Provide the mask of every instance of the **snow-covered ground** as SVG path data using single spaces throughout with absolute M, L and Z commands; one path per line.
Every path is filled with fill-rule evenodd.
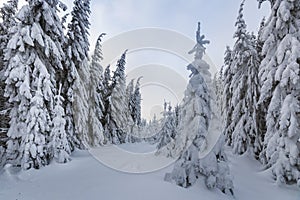
M 151 173 L 133 174 L 116 171 L 102 164 L 93 156 L 87 151 L 76 151 L 72 157 L 72 162 L 65 164 L 59 164 L 53 163 L 46 167 L 39 170 L 30 169 L 32 170 L 18 172 L 13 169 L 9 168 L 2 171 L 0 177 L 0 200 L 18 200 L 48 200 L 83 199 L 128 200 L 152 200 L 156 199 L 177 200 L 181 200 L 185 199 L 192 200 L 206 199 L 213 200 L 234 199 L 231 197 L 227 196 L 216 190 L 211 191 L 206 189 L 203 179 L 198 180 L 197 184 L 187 189 L 182 188 L 164 181 L 164 173 L 172 171 L 172 165 L 160 170 Z M 235 199 L 248 200 L 259 200 L 263 199 L 272 200 L 300 200 L 300 190 L 295 186 L 278 186 L 274 184 L 268 171 L 260 171 L 260 165 L 255 161 L 250 159 L 246 156 L 235 157 L 229 154 L 230 164 L 234 178 L 235 190 Z M 152 147 L 144 143 L 138 144 L 126 144 L 119 147 L 128 151 L 145 153 L 153 150 Z M 126 158 L 120 157 L 115 157 L 115 159 L 119 159 L 126 163 Z M 117 155 L 111 154 L 112 157 Z M 106 152 L 109 153 L 106 148 Z

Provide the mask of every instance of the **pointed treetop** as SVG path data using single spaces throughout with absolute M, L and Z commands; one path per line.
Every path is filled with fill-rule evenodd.
M 240 37 L 240 36 L 245 34 L 247 32 L 246 29 L 247 27 L 244 19 L 243 18 L 243 13 L 245 0 L 243 0 L 240 5 L 239 11 L 236 23 L 235 24 L 236 28 L 237 26 L 237 31 L 235 32 L 234 37 Z
M 140 86 L 140 81 L 143 77 L 144 76 L 140 76 L 137 80 L 136 84 L 136 88 L 139 88 Z
M 198 28 L 196 32 L 196 36 L 197 44 L 198 44 L 205 48 L 204 45 L 209 44 L 210 42 L 209 40 L 205 40 L 205 38 L 204 40 L 205 36 L 200 34 L 200 30 L 201 30 L 200 26 L 200 22 L 198 22 Z
M 188 52 L 190 54 L 195 53 L 195 59 L 202 59 L 204 52 L 205 54 L 205 49 L 206 49 L 204 45 L 209 44 L 210 42 L 209 40 L 205 40 L 205 36 L 203 35 L 201 35 L 200 30 L 201 30 L 200 27 L 200 22 L 198 22 L 198 28 L 196 32 L 196 39 L 197 43 L 196 44 L 192 50 Z

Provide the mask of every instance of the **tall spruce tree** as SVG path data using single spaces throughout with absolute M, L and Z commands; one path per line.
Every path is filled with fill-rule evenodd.
M 7 63 L 4 59 L 4 53 L 8 43 L 10 35 L 9 31 L 16 23 L 15 15 L 17 11 L 18 1 L 19 0 L 10 0 L 3 4 L 3 5 L 0 9 L 0 16 L 2 20 L 0 24 L 0 152 L 0 165 L 2 164 L 1 163 L 5 163 L 5 155 L 4 157 L 5 152 L 7 137 L 7 130 L 9 127 L 9 115 L 10 105 L 7 100 L 7 99 L 4 95 L 5 84 L 4 73 L 7 67 Z
M 89 51 L 88 30 L 90 25 L 89 21 L 90 9 L 90 0 L 75 0 L 72 12 L 71 13 L 71 21 L 68 27 L 66 48 L 67 56 L 66 67 L 67 71 L 68 83 L 66 84 L 67 100 L 67 129 L 68 133 L 71 137 L 71 145 L 81 149 L 86 149 L 91 143 L 92 138 L 88 131 L 88 91 L 85 84 L 90 80 L 90 74 L 88 53 Z
M 255 37 L 247 32 L 245 22 L 243 18 L 243 12 L 244 0 L 241 4 L 236 24 L 237 29 L 234 35 L 236 39 L 231 55 L 233 60 L 229 66 L 230 74 L 225 74 L 232 77 L 227 78 L 227 80 L 232 79 L 224 84 L 230 84 L 226 88 L 230 87 L 231 96 L 229 96 L 229 101 L 225 113 L 229 116 L 226 116 L 226 126 L 225 132 L 235 153 L 241 154 L 245 152 L 249 149 L 253 149 L 256 154 L 259 154 L 260 145 L 257 122 L 257 111 L 256 106 L 259 96 L 258 92 L 259 88 L 258 77 L 258 55 L 256 49 L 256 42 Z
M 124 143 L 126 138 L 126 132 L 128 124 L 128 104 L 126 100 L 126 87 L 125 66 L 126 62 L 125 61 L 126 54 L 127 50 L 126 50 L 118 61 L 117 63 L 117 67 L 114 73 L 112 78 L 112 82 L 110 86 L 111 90 L 110 95 L 107 97 L 108 101 L 108 107 L 106 113 L 106 117 L 105 134 L 108 138 L 110 143 L 117 144 Z M 106 73 L 105 76 L 109 76 Z
M 171 155 L 179 157 L 174 166 L 172 173 L 166 175 L 165 179 L 174 182 L 178 185 L 184 187 L 188 187 L 196 182 L 197 178 L 202 174 L 206 179 L 206 184 L 208 188 L 218 188 L 225 193 L 232 193 L 233 184 L 229 172 L 229 168 L 226 162 L 226 158 L 223 149 L 224 142 L 220 138 L 218 144 L 213 147 L 212 151 L 203 158 L 199 157 L 201 152 L 207 147 L 206 138 L 209 131 L 221 131 L 221 128 L 215 129 L 211 127 L 218 126 L 217 113 L 213 97 L 214 92 L 212 88 L 212 83 L 209 71 L 209 66 L 202 58 L 205 52 L 205 45 L 210 42 L 203 37 L 205 36 L 200 34 L 200 22 L 196 34 L 197 43 L 195 46 L 189 53 L 195 53 L 195 61 L 186 68 L 192 72 L 190 78 L 181 107 L 181 121 L 178 130 L 178 134 L 175 138 L 174 142 L 165 146 L 170 149 Z
M 272 168 L 273 175 L 278 183 L 293 183 L 297 182 L 300 186 L 300 152 L 299 148 L 300 128 L 300 73 L 300 30 L 299 26 L 300 22 L 300 1 L 278 0 L 271 0 L 271 14 L 262 31 L 261 36 L 263 43 L 262 53 L 263 59 L 260 65 L 259 77 L 261 82 L 260 98 L 258 104 L 267 107 L 267 111 L 265 116 L 266 120 L 266 129 L 261 157 L 266 166 Z M 259 0 L 260 5 L 264 0 Z
M 89 95 L 90 99 L 89 104 L 89 123 L 88 121 L 89 130 L 88 130 L 91 135 L 91 145 L 94 146 L 103 145 L 105 141 L 105 139 L 103 133 L 103 127 L 101 121 L 103 114 L 104 106 L 103 97 L 101 93 L 101 90 L 103 90 L 103 69 L 100 63 L 100 62 L 103 58 L 102 56 L 101 43 L 102 37 L 106 34 L 104 33 L 103 33 L 98 37 L 95 48 L 94 53 L 92 56 L 92 58 L 90 70 L 90 75 L 91 75 L 88 88 L 89 90 Z

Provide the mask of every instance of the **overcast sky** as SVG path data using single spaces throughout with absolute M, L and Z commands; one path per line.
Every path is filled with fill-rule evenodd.
M 91 45 L 94 46 L 95 41 L 99 33 L 105 32 L 109 35 L 104 39 L 108 39 L 129 30 L 146 27 L 152 27 L 165 28 L 174 30 L 194 39 L 195 31 L 197 22 L 201 21 L 202 30 L 206 37 L 211 40 L 211 44 L 207 48 L 207 53 L 217 67 L 223 65 L 223 56 L 226 45 L 232 45 L 233 41 L 232 37 L 235 29 L 234 25 L 237 16 L 240 0 L 91 0 L 91 7 L 92 12 L 91 19 Z M 268 16 L 269 12 L 269 7 L 268 3 L 264 3 L 261 9 L 258 9 L 258 4 L 256 0 L 246 0 L 244 12 L 245 12 L 245 18 L 249 31 L 253 31 L 256 33 L 260 22 L 263 16 Z M 72 6 L 72 0 L 62 0 L 71 8 Z M 0 0 L 1 4 L 6 0 Z M 20 0 L 21 4 L 25 0 Z

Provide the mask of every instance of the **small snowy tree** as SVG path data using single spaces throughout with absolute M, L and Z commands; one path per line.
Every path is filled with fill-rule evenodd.
M 204 39 L 204 35 L 200 35 L 200 22 L 196 34 L 197 44 L 190 53 L 195 53 L 195 61 L 187 67 L 192 72 L 181 107 L 181 121 L 178 130 L 178 134 L 175 138 L 175 142 L 165 146 L 171 148 L 171 155 L 179 157 L 175 164 L 174 168 L 171 174 L 167 174 L 165 180 L 174 181 L 178 186 L 187 187 L 195 183 L 200 174 L 206 176 L 206 184 L 208 188 L 212 188 L 216 187 L 226 193 L 228 192 L 232 192 L 233 185 L 229 174 L 229 170 L 225 157 L 220 155 L 224 155 L 223 148 L 223 141 L 221 140 L 205 158 L 201 159 L 199 157 L 199 153 L 203 151 L 207 146 L 206 142 L 206 138 L 209 131 L 221 131 L 220 128 L 214 127 L 219 125 L 216 107 L 212 86 L 209 70 L 209 66 L 202 58 L 205 51 L 204 45 L 210 42 Z
M 159 138 L 158 137 L 158 141 L 157 148 L 156 146 L 158 152 L 165 146 L 174 140 L 176 133 L 177 130 L 174 112 L 173 113 L 172 108 L 170 104 L 166 115 L 166 119 L 165 119 L 161 129 L 158 134 Z
M 262 31 L 261 38 L 263 42 L 262 54 L 263 59 L 260 65 L 259 77 L 261 82 L 260 98 L 258 104 L 267 106 L 266 119 L 266 130 L 264 140 L 264 147 L 260 157 L 267 167 L 271 167 L 275 178 L 278 183 L 293 183 L 297 182 L 300 186 L 300 152 L 299 148 L 300 128 L 300 117 L 299 112 L 300 102 L 299 98 L 300 84 L 300 39 L 299 35 L 300 9 L 300 1 L 278 0 L 271 0 L 271 15 L 267 21 Z M 258 0 L 261 4 L 263 0 Z
M 63 106 L 63 103 L 64 99 L 61 95 L 61 84 L 58 93 L 54 98 L 54 102 L 55 102 L 53 113 L 54 118 L 53 119 L 53 126 L 51 130 L 51 137 L 50 148 L 53 154 L 53 156 L 58 163 L 65 163 L 69 161 L 70 159 L 71 150 L 69 144 L 66 133 L 65 126 L 66 126 L 65 113 Z

